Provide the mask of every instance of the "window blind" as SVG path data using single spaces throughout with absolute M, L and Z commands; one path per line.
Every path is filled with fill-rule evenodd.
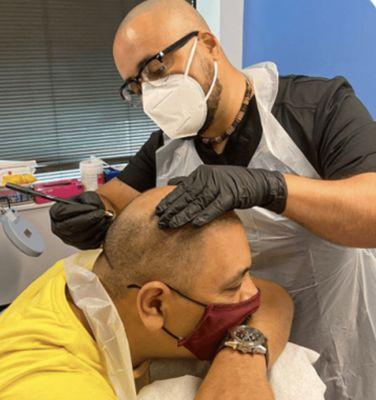
M 93 154 L 110 162 L 124 162 L 139 149 L 156 127 L 140 108 L 130 108 L 120 98 L 118 91 L 121 81 L 112 59 L 112 43 L 115 32 L 124 15 L 140 1 L 110 0 L 0 0 L 0 159 L 20 160 L 35 159 L 41 167 L 37 171 L 44 172 L 76 168 L 79 161 Z

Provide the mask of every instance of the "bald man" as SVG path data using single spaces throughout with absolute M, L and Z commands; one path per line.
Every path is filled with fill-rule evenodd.
M 244 229 L 235 214 L 229 213 L 203 228 L 197 229 L 189 226 L 175 231 L 160 231 L 154 209 L 163 196 L 170 192 L 172 188 L 161 188 L 145 193 L 124 210 L 108 232 L 104 246 L 104 254 L 99 250 L 85 251 L 60 261 L 24 291 L 0 317 L 0 399 L 5 400 L 86 400 L 92 399 L 115 400 L 118 386 L 114 386 L 102 350 L 104 345 L 97 336 L 98 329 L 93 328 L 93 322 L 74 301 L 77 284 L 67 286 L 67 276 L 64 267 L 70 264 L 93 271 L 99 278 L 116 308 L 128 337 L 132 365 L 141 382 L 145 380 L 141 373 L 147 360 L 160 358 L 181 359 L 212 359 L 218 351 L 224 332 L 222 327 L 217 335 L 215 320 L 221 327 L 224 322 L 229 327 L 253 314 L 250 325 L 261 329 L 268 338 L 271 366 L 286 345 L 292 318 L 292 302 L 284 290 L 272 283 L 260 280 L 253 281 L 248 273 L 251 266 L 251 257 Z M 226 399 L 272 399 L 273 395 L 268 382 L 265 354 L 243 355 L 241 365 L 237 361 L 238 355 L 223 348 L 216 358 L 196 397 L 197 400 Z M 212 309 L 205 337 L 198 329 L 204 325 L 201 320 L 209 304 L 222 304 L 217 308 L 224 310 L 230 306 L 229 311 L 216 316 Z M 195 346 L 178 345 L 178 337 L 188 337 L 192 334 L 198 337 Z M 113 321 L 108 306 L 100 312 L 102 320 Z M 90 297 L 97 306 L 101 303 L 91 288 Z M 258 288 L 264 301 L 258 311 Z M 111 327 L 115 324 L 108 323 L 106 337 L 112 337 Z M 122 393 L 131 393 L 131 387 L 125 387 Z M 244 309 L 244 301 L 247 305 L 239 317 L 239 305 Z M 233 241 L 231 249 L 225 244 Z M 116 353 L 109 360 L 116 358 Z
M 157 206 L 160 228 L 176 228 L 189 223 L 201 227 L 228 210 L 236 209 L 246 229 L 254 257 L 254 275 L 280 283 L 294 297 L 295 315 L 291 341 L 319 351 L 321 356 L 316 366 L 328 387 L 327 398 L 331 400 L 372 400 L 376 398 L 376 312 L 376 301 L 373 294 L 376 288 L 376 124 L 344 78 L 325 79 L 300 76 L 279 77 L 275 63 L 265 63 L 240 71 L 230 63 L 218 42 L 199 13 L 183 0 L 148 0 L 135 7 L 121 24 L 115 38 L 113 51 L 116 64 L 124 83 L 120 89 L 124 100 L 134 103 L 141 100 L 144 110 L 159 127 L 117 178 L 94 193 L 86 193 L 78 198 L 79 206 L 56 205 L 51 209 L 52 229 L 67 243 L 83 248 L 96 247 L 102 242 L 110 222 L 105 216 L 104 208 L 118 213 L 142 191 L 170 183 L 178 186 Z

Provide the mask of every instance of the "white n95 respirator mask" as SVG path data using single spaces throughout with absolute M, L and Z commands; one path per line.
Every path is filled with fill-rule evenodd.
M 167 80 L 165 78 L 151 82 L 146 82 L 142 83 L 142 96 L 143 108 L 145 112 L 160 128 L 170 139 L 177 139 L 197 135 L 199 131 L 203 126 L 206 120 L 208 111 L 207 106 L 207 101 L 213 91 L 218 75 L 218 67 L 217 62 L 214 62 L 214 77 L 210 89 L 206 95 L 199 83 L 188 75 L 197 46 L 198 39 L 196 38 L 190 54 L 186 70 L 184 74 L 174 74 L 169 76 Z

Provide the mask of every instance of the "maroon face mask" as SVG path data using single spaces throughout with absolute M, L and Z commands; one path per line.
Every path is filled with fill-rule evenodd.
M 164 327 L 164 331 L 177 340 L 179 346 L 183 346 L 186 348 L 200 360 L 205 360 L 209 361 L 213 360 L 223 339 L 224 339 L 229 329 L 242 323 L 247 317 L 256 312 L 260 305 L 260 291 L 254 296 L 242 302 L 226 304 L 204 304 L 189 297 L 169 286 L 169 288 L 184 298 L 201 306 L 205 307 L 205 311 L 201 319 L 191 334 L 183 338 L 176 336 Z M 140 288 L 136 285 L 130 285 L 129 288 Z

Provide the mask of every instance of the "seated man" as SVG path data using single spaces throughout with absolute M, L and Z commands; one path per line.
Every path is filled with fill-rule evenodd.
M 268 336 L 271 366 L 286 344 L 292 319 L 292 303 L 285 291 L 274 284 L 250 278 L 251 257 L 244 229 L 235 214 L 228 213 L 202 228 L 185 227 L 174 231 L 162 231 L 157 226 L 157 218 L 154 214 L 155 206 L 172 188 L 166 187 L 147 192 L 134 200 L 113 223 L 106 237 L 103 254 L 101 250 L 84 251 L 59 262 L 28 287 L 0 317 L 0 396 L 1 400 L 93 399 L 110 400 L 117 398 L 106 364 L 106 354 L 101 351 L 92 322 L 74 302 L 74 288 L 67 284 L 64 266 L 68 260 L 76 266 L 89 269 L 98 276 L 116 308 L 125 329 L 129 344 L 132 367 L 141 366 L 145 360 L 157 358 L 190 358 L 215 359 L 195 399 L 250 399 L 249 393 L 257 393 L 259 399 L 272 399 L 273 395 L 267 381 L 265 355 L 245 355 L 228 348 L 217 351 L 210 336 L 199 330 L 198 324 L 204 313 L 217 309 L 206 304 L 226 303 L 234 305 L 233 311 L 239 314 L 235 319 L 244 318 L 244 313 L 254 311 L 259 287 L 261 294 L 261 307 L 248 322 Z M 223 319 L 234 320 L 233 312 L 224 312 Z M 187 340 L 192 332 L 196 333 L 196 340 Z M 218 325 L 211 324 L 212 334 Z M 220 306 L 224 311 L 233 309 Z M 210 318 L 217 318 L 214 311 Z

